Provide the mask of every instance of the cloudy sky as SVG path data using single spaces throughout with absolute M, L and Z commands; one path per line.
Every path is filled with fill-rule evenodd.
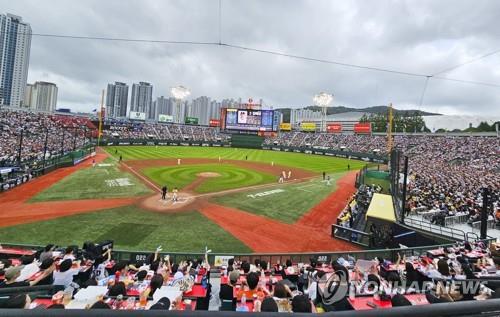
M 333 105 L 360 107 L 392 103 L 398 108 L 418 108 L 425 78 L 366 70 L 270 55 L 221 46 L 149 43 L 66 39 L 34 36 L 32 40 L 29 81 L 43 80 L 55 82 L 59 88 L 58 107 L 69 107 L 75 110 L 92 111 L 100 101 L 100 92 L 108 82 L 121 81 L 129 83 L 147 81 L 154 85 L 154 96 L 169 95 L 169 87 L 181 84 L 190 88 L 194 97 L 206 95 L 219 100 L 224 98 L 263 99 L 266 105 L 278 107 L 311 105 L 314 94 L 323 90 L 335 94 Z M 334 61 L 422 74 L 432 74 L 500 49 L 500 29 L 497 24 L 500 1 L 471 0 L 409 1 L 356 1 L 222 0 L 221 39 L 226 43 Z M 219 0 L 166 1 L 162 0 L 85 0 L 78 1 L 58 0 L 0 0 L 2 11 L 22 16 L 32 27 L 34 33 L 138 39 L 219 42 Z M 432 78 L 429 82 L 421 109 L 448 114 L 500 115 L 500 88 L 441 80 Z M 440 74 L 441 77 L 500 84 L 500 52 L 452 71 Z

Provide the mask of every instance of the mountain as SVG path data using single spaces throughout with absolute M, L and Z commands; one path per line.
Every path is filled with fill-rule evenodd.
M 361 108 L 353 108 L 341 106 L 336 106 L 334 107 L 327 107 L 327 113 L 328 115 L 344 113 L 349 112 L 363 112 L 375 114 L 387 114 L 388 110 L 388 106 L 376 106 Z M 423 116 L 429 116 L 440 115 L 442 114 L 428 112 L 417 110 L 400 110 L 393 107 L 393 114 L 396 115 L 406 116 L 414 114 L 415 112 Z M 291 108 L 279 108 L 275 110 L 282 112 L 284 122 L 290 122 L 290 114 Z M 317 111 L 321 111 L 321 107 L 315 106 L 309 106 L 302 108 Z

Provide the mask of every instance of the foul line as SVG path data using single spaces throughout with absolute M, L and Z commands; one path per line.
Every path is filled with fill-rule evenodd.
M 154 188 L 160 191 L 160 187 L 150 181 L 145 177 L 126 164 L 127 163 L 122 162 L 121 164 L 124 166 L 131 172 L 142 180 L 150 185 Z

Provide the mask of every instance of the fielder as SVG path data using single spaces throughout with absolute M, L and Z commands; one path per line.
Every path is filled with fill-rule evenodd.
M 181 165 L 181 160 L 180 157 L 177 161 L 177 165 Z

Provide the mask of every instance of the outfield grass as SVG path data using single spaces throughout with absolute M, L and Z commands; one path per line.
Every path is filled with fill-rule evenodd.
M 200 193 L 216 192 L 236 188 L 245 187 L 269 183 L 276 181 L 276 177 L 272 175 L 238 167 L 230 164 L 198 164 L 194 165 L 175 166 L 165 167 L 154 167 L 143 169 L 142 173 L 148 177 L 160 186 L 166 185 L 170 188 L 176 187 L 183 188 L 191 183 L 198 178 L 197 174 L 204 172 L 212 172 L 220 174 L 220 176 L 211 178 L 206 178 L 199 186 L 194 189 L 195 192 Z
M 320 179 L 315 179 L 305 182 L 294 184 L 289 184 L 277 185 L 270 188 L 241 192 L 213 198 L 214 201 L 220 204 L 232 207 L 281 221 L 282 222 L 293 224 L 303 215 L 320 202 L 328 195 L 336 189 L 336 180 L 341 177 L 344 173 L 331 174 L 331 178 L 332 185 L 328 186 Z M 260 193 L 264 193 L 276 189 L 284 190 L 283 191 L 260 197 L 256 196 L 249 196 Z
M 259 162 L 274 163 L 280 165 L 298 168 L 318 173 L 322 173 L 324 171 L 329 173 L 341 171 L 346 171 L 349 164 L 352 170 L 359 169 L 368 163 L 366 162 L 326 156 L 289 152 L 284 152 L 265 150 L 212 147 L 156 146 L 111 146 L 104 148 L 117 159 L 121 154 L 124 160 L 156 159 L 169 158 L 207 158 L 218 159 L 219 155 L 222 159 L 245 160 Z
M 7 243 L 20 243 L 42 245 L 53 243 L 64 246 L 77 244 L 81 246 L 84 241 L 100 241 L 106 239 L 115 240 L 115 249 L 136 250 L 154 250 L 160 244 L 166 252 L 202 252 L 206 245 L 215 252 L 252 252 L 247 246 L 197 211 L 168 215 L 143 211 L 135 206 L 128 206 L 109 210 L 59 218 L 51 220 L 2 228 L 0 228 L 0 241 Z
M 115 159 L 108 158 L 103 163 L 110 166 L 102 166 L 90 167 L 79 170 L 68 176 L 30 199 L 30 202 L 55 201 L 62 200 L 89 199 L 125 197 L 139 196 L 151 193 L 151 190 L 146 187 L 143 183 L 130 173 L 121 171 L 118 167 Z M 106 181 L 112 181 L 118 179 L 127 179 L 130 185 L 126 186 L 116 186 L 110 187 Z

